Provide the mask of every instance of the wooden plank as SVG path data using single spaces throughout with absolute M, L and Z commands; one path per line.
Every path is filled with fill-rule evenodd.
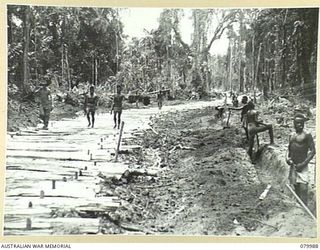
M 17 151 L 13 151 L 7 150 L 6 155 L 7 157 L 24 158 L 36 158 L 49 159 L 53 159 L 62 160 L 60 159 L 67 160 L 89 160 L 89 158 L 87 154 L 88 153 L 84 151 L 80 152 L 72 152 L 74 153 L 66 152 L 60 152 L 56 154 L 53 153 L 49 154 L 48 152 L 28 151 L 21 151 L 23 150 Z
M 25 234 L 29 231 L 30 235 L 34 235 L 35 231 L 33 229 L 37 231 L 43 229 L 51 229 L 54 233 L 60 235 L 77 233 L 76 234 L 94 233 L 98 233 L 99 229 L 100 220 L 95 218 L 57 218 L 51 219 L 31 218 L 32 226 L 31 230 L 26 230 L 26 218 L 20 218 L 13 222 L 4 222 L 4 230 L 7 235 L 12 235 L 12 232 L 19 233 L 19 231 L 23 231 Z
M 13 189 L 8 189 L 5 196 L 15 196 L 36 197 L 40 197 L 40 191 L 43 190 L 46 196 L 65 197 L 84 198 L 91 197 L 95 197 L 96 192 L 94 191 L 94 187 L 92 187 L 88 181 L 87 183 L 77 181 L 69 182 L 60 182 L 56 184 L 56 189 L 52 189 L 52 185 L 51 181 L 39 181 L 36 183 L 27 184 L 25 183 L 20 186 Z
M 94 197 L 81 199 L 73 198 L 45 197 L 43 200 L 38 197 L 5 197 L 5 207 L 11 209 L 20 210 L 16 208 L 21 208 L 23 209 L 28 207 L 29 202 L 31 202 L 34 208 L 38 208 L 55 209 L 60 208 L 67 209 L 76 207 L 81 206 L 87 206 L 90 204 L 95 204 L 96 207 L 115 208 L 120 207 L 120 203 L 117 196 L 110 197 Z
M 7 166 L 7 177 L 25 178 L 30 175 L 29 172 L 33 171 L 32 175 L 37 176 L 42 179 L 61 179 L 65 176 L 73 176 L 75 171 L 79 171 L 81 169 L 85 176 L 94 176 L 101 172 L 105 175 L 120 175 L 128 169 L 128 165 L 125 165 L 122 163 L 109 162 L 105 161 L 101 162 L 96 160 L 89 162 L 74 162 L 52 161 L 42 160 L 38 159 L 34 161 L 30 159 L 25 163 L 21 163 L 21 158 L 20 160 L 14 159 L 10 159 L 9 166 Z M 17 164 L 25 164 L 22 166 Z M 68 164 L 70 165 L 63 165 Z
M 23 216 L 33 216 L 50 218 L 51 217 L 50 212 L 51 214 L 52 209 L 43 207 L 29 208 L 24 208 L 18 207 L 14 209 L 13 208 L 12 206 L 6 206 L 5 209 L 5 217 L 16 216 L 18 215 Z
M 55 189 L 51 189 L 53 185 L 51 180 L 39 182 L 20 182 L 16 180 L 7 180 L 8 185 L 6 188 L 6 196 L 16 196 L 35 197 L 40 196 L 40 192 L 44 190 L 45 196 L 59 196 L 74 197 L 76 198 L 87 197 L 83 195 L 95 195 L 95 194 L 99 188 L 93 185 L 94 183 L 98 183 L 100 179 L 93 177 L 81 177 L 81 179 L 75 180 L 70 180 L 70 179 L 65 182 L 61 180 L 55 180 Z M 67 188 L 67 191 L 62 189 Z
M 7 147 L 7 152 L 15 151 L 30 152 L 40 152 L 53 153 L 66 152 L 70 153 L 75 152 L 79 152 L 84 150 L 75 148 L 74 149 L 68 148 L 60 148 L 56 147 L 52 148 L 48 148 L 43 145 L 41 147 L 33 148 L 27 148 L 25 149 L 21 148 Z
M 7 181 L 13 181 L 13 184 L 19 185 L 25 183 L 34 183 L 38 182 L 39 179 L 43 181 L 60 180 L 62 181 L 63 176 L 73 176 L 76 170 L 72 171 L 68 170 L 69 171 L 64 171 L 62 172 L 63 169 L 57 169 L 58 171 L 50 170 L 53 171 L 49 173 L 50 169 L 47 170 L 49 171 L 32 171 L 32 174 L 30 174 L 30 171 L 21 169 L 22 170 L 14 170 L 10 171 L 10 167 L 7 171 L 6 178 Z
M 4 235 L 7 236 L 18 236 L 16 235 L 23 236 L 47 236 L 52 234 L 52 230 L 50 229 L 35 229 L 29 230 L 9 229 L 5 229 L 4 231 Z
M 93 162 L 89 161 L 81 161 L 83 160 L 77 161 L 78 160 L 72 161 L 60 160 L 52 159 L 40 158 L 36 159 L 28 158 L 21 158 L 7 157 L 6 164 L 10 166 L 10 165 L 15 166 L 23 166 L 27 169 L 38 169 L 49 170 L 53 168 L 59 167 L 67 169 L 83 168 L 86 166 L 93 165 Z
M 73 144 L 75 143 L 70 143 L 58 141 L 55 141 L 53 144 L 50 140 L 50 142 L 32 142 L 34 141 L 25 142 L 21 143 L 20 141 L 8 141 L 6 147 L 7 145 L 7 149 L 13 148 L 14 149 L 30 149 L 47 148 L 52 149 L 50 148 L 65 149 L 79 149 L 79 145 Z

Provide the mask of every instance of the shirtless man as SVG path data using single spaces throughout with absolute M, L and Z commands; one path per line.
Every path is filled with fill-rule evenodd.
M 50 79 L 47 79 L 45 84 L 44 82 L 40 84 L 40 89 L 36 91 L 36 96 L 37 100 L 40 104 L 40 117 L 43 121 L 44 124 L 43 129 L 48 130 L 48 126 L 50 115 L 51 110 L 52 112 L 53 106 L 53 102 L 50 90 L 49 89 L 47 86 L 51 83 Z
M 114 112 L 114 128 L 116 128 L 118 124 L 118 130 L 120 127 L 121 120 L 122 108 L 122 103 L 124 99 L 124 97 L 121 93 L 121 86 L 119 85 L 117 85 L 116 88 L 117 93 L 114 95 L 112 108 L 110 113 L 112 114 L 113 110 Z
M 248 102 L 247 109 L 248 107 L 247 118 L 247 127 L 249 142 L 249 148 L 248 153 L 251 159 L 252 159 L 253 155 L 252 154 L 254 143 L 255 136 L 259 133 L 266 131 L 270 132 L 269 133 L 270 140 L 270 144 L 274 144 L 273 128 L 272 124 L 266 124 L 261 121 L 258 120 L 258 113 L 255 109 L 254 111 L 254 106 L 253 102 Z
M 290 167 L 290 171 L 289 176 L 290 184 L 294 186 L 295 191 L 299 198 L 307 205 L 308 201 L 308 164 L 315 155 L 315 146 L 312 135 L 309 133 L 304 132 L 304 125 L 306 118 L 301 114 L 297 114 L 294 118 L 294 123 L 295 133 L 292 134 L 289 139 L 288 151 L 286 159 L 287 163 Z
M 241 118 L 242 127 L 244 128 L 246 135 L 246 136 L 249 141 L 249 138 L 247 126 L 247 112 L 249 111 L 249 107 L 248 105 L 251 101 L 248 102 L 248 98 L 247 96 L 243 96 L 241 101 L 242 105 L 241 107 L 229 107 L 229 110 L 241 110 L 241 115 L 240 120 Z
M 94 127 L 95 119 L 95 114 L 96 108 L 98 101 L 98 96 L 95 95 L 94 90 L 94 86 L 90 86 L 89 91 L 89 95 L 86 94 L 85 96 L 84 107 L 84 111 L 87 117 L 88 123 L 88 127 L 92 126 L 92 128 Z M 91 121 L 90 118 L 90 114 L 91 116 Z

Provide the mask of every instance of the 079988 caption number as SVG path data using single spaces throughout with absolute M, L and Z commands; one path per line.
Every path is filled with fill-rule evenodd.
M 318 248 L 318 244 L 300 244 L 300 248 Z

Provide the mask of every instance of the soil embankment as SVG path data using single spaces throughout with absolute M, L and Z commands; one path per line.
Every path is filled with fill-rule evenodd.
M 316 237 L 316 224 L 299 206 L 294 199 L 285 189 L 286 169 L 275 171 L 277 165 L 284 155 L 280 154 L 286 150 L 286 141 L 291 130 L 285 125 L 280 124 L 275 125 L 276 145 L 272 147 L 266 146 L 264 151 L 271 152 L 272 158 L 264 157 L 257 165 L 253 165 L 247 155 L 245 136 L 240 127 L 238 114 L 232 114 L 230 119 L 231 127 L 224 130 L 219 119 L 214 117 L 214 107 L 209 107 L 199 110 L 189 110 L 170 113 L 152 118 L 152 130 L 145 131 L 134 140 L 126 141 L 130 144 L 138 144 L 143 146 L 141 151 L 125 156 L 146 170 L 157 165 L 160 169 L 156 176 L 149 174 L 128 177 L 123 176 L 119 181 L 107 184 L 102 192 L 119 196 L 123 201 L 123 206 L 114 213 L 104 217 L 103 233 L 127 233 L 131 230 L 151 234 L 188 235 L 288 236 L 297 237 Z M 265 200 L 259 200 L 260 195 L 269 183 L 273 184 Z M 262 145 L 269 142 L 267 137 L 261 136 L 260 141 Z M 267 117 L 269 121 L 276 118 Z M 279 174 L 284 175 L 278 179 Z

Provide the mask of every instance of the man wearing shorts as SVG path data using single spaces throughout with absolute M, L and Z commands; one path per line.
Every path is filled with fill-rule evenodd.
M 87 117 L 88 123 L 88 127 L 94 127 L 95 119 L 95 114 L 96 108 L 98 101 L 98 96 L 95 95 L 94 90 L 94 86 L 90 86 L 89 93 L 89 95 L 86 95 L 85 98 L 84 107 L 84 111 Z M 91 115 L 91 120 L 90 118 Z
M 309 180 L 308 176 L 308 164 L 315 155 L 315 146 L 312 135 L 304 131 L 304 124 L 306 120 L 303 114 L 296 114 L 294 118 L 294 123 L 295 133 L 292 134 L 289 139 L 288 151 L 286 159 L 287 163 L 290 167 L 289 180 L 291 185 L 293 185 L 296 193 L 301 200 L 307 205 L 308 201 L 308 184 Z
M 114 127 L 115 129 L 118 125 L 118 130 L 120 127 L 121 119 L 122 109 L 122 105 L 124 98 L 124 97 L 121 93 L 121 86 L 119 85 L 117 85 L 116 88 L 117 93 L 114 95 L 112 108 L 111 111 L 111 115 L 114 110 Z

